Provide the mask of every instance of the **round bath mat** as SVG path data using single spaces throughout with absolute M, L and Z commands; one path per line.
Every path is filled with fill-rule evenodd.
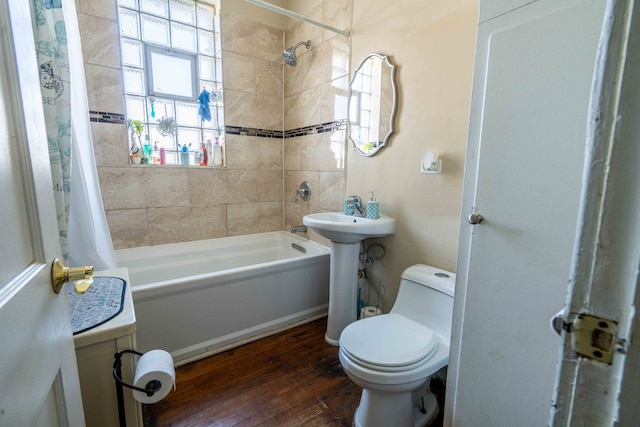
M 103 276 L 101 277 L 95 277 L 92 286 L 83 294 L 77 294 L 74 290 L 72 283 L 66 286 L 69 306 L 70 310 L 73 336 L 101 325 L 115 317 L 122 312 L 124 304 L 126 281 L 120 278 L 114 277 Z

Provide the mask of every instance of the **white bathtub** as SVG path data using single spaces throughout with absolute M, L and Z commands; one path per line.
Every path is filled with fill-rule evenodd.
M 329 286 L 330 252 L 328 248 L 286 232 L 272 232 L 250 235 L 128 249 L 116 251 L 119 266 L 128 268 L 137 322 L 137 334 L 138 350 L 143 352 L 157 348 L 168 350 L 180 365 L 318 318 L 327 315 Z

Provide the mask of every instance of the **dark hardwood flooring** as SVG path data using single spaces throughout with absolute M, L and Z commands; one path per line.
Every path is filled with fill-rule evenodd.
M 359 402 L 361 390 L 349 380 L 340 365 L 336 348 L 325 343 L 326 318 L 315 321 L 178 368 L 176 372 L 176 390 L 171 392 L 165 399 L 153 405 L 143 405 L 143 417 L 145 427 L 166 426 L 176 427 L 199 426 L 217 426 L 221 427 L 242 426 L 351 426 L 354 412 Z M 439 416 L 431 426 L 442 426 Z

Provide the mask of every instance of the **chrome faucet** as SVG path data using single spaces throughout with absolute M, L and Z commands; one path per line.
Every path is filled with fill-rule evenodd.
M 358 217 L 362 217 L 365 216 L 362 209 L 362 201 L 360 197 L 356 195 L 352 195 L 354 196 L 349 196 L 350 202 L 350 204 L 354 211 L 353 215 Z
M 303 225 L 298 225 L 300 226 L 296 226 L 292 227 L 291 231 L 292 233 L 301 232 L 307 232 L 307 226 Z

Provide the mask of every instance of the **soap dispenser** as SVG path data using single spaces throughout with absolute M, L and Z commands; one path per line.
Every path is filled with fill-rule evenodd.
M 375 198 L 374 192 L 370 190 L 371 196 L 370 200 L 367 202 L 366 211 L 366 218 L 369 219 L 379 219 L 380 215 L 379 207 L 379 203 Z

